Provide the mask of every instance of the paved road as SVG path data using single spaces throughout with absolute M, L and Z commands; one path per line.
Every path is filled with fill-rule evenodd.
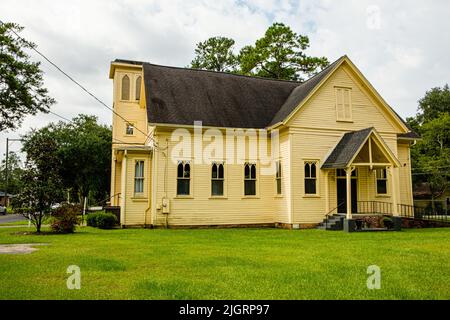
M 18 214 L 9 214 L 7 215 L 0 215 L 0 224 L 3 223 L 15 222 L 25 220 L 25 219 L 22 215 Z

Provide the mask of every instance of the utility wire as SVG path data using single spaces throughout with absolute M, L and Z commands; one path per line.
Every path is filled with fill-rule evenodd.
M 42 53 L 33 46 L 30 48 L 35 51 L 39 55 L 54 67 L 71 81 L 102 105 L 111 111 L 120 118 L 125 121 L 125 123 L 132 126 L 146 137 L 146 140 L 150 138 L 153 142 L 155 149 L 157 146 L 156 141 L 147 133 L 134 126 L 134 125 L 118 113 L 99 98 L 92 93 L 67 73 L 60 68 L 57 64 L 53 62 Z M 27 41 L 20 36 L 20 35 L 10 28 L 9 30 L 19 38 L 23 41 Z M 0 20 L 1 26 L 6 24 Z

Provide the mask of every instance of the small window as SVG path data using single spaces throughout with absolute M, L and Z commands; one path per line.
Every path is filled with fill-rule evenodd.
M 244 192 L 245 196 L 255 196 L 256 194 L 256 164 L 252 163 L 246 163 L 244 167 Z
M 382 195 L 386 195 L 387 193 L 387 170 L 385 169 L 377 169 L 376 172 L 376 178 L 377 190 L 377 194 Z
M 305 194 L 309 195 L 313 195 L 317 194 L 317 163 L 315 162 L 306 162 L 304 167 L 305 173 Z
M 224 164 L 222 163 L 213 163 L 212 166 L 212 175 L 211 180 L 212 178 L 211 184 L 212 182 L 211 188 L 212 196 L 223 196 L 224 194 Z
M 130 100 L 130 80 L 128 76 L 126 74 L 122 79 L 121 97 L 121 100 Z
M 140 100 L 141 86 L 141 76 L 138 76 L 136 79 L 135 96 L 135 100 Z
M 336 112 L 337 120 L 340 121 L 352 121 L 352 117 L 351 94 L 351 89 L 347 88 L 336 88 Z
M 282 176 L 281 161 L 276 161 L 276 183 L 277 195 L 281 195 L 282 193 Z
M 191 172 L 190 167 L 190 163 L 186 161 L 181 161 L 178 163 L 177 170 L 177 195 L 190 195 L 190 178 Z
M 130 123 L 127 123 L 126 126 L 126 135 L 133 135 L 134 133 L 134 125 Z
M 135 188 L 135 194 L 139 194 L 144 192 L 144 161 L 140 160 L 141 161 L 136 161 L 135 166 L 135 185 L 134 190 Z

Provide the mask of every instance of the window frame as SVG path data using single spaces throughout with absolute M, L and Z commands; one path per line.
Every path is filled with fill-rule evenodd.
M 320 161 L 316 159 L 304 159 L 303 162 L 303 197 L 320 197 L 319 186 L 320 188 L 319 179 L 320 171 L 320 167 L 319 165 Z M 315 193 L 307 193 L 306 182 L 307 180 L 311 181 L 312 180 L 316 181 L 315 182 Z M 311 177 L 311 164 L 315 164 L 315 177 Z M 306 165 L 309 164 L 310 166 L 310 173 L 308 177 L 307 178 L 306 171 Z
M 246 198 L 257 198 L 259 194 L 258 182 L 259 180 L 258 169 L 258 165 L 256 161 L 248 161 L 244 163 L 243 170 L 243 197 Z M 246 181 L 254 181 L 254 190 L 255 190 L 254 194 L 246 194 Z M 245 170 L 247 166 L 251 166 L 249 168 L 250 178 L 246 178 L 245 171 Z M 252 178 L 252 171 L 251 169 L 253 165 L 255 169 L 255 176 L 256 177 Z
M 224 161 L 213 161 L 210 166 L 210 198 L 226 198 L 227 194 L 226 181 L 226 166 Z M 218 195 L 213 194 L 213 183 L 216 181 L 221 181 L 222 183 L 222 194 L 216 194 Z M 217 175 L 214 179 L 213 174 L 213 170 L 215 164 L 217 167 Z M 219 175 L 220 166 L 222 166 L 223 170 L 223 176 L 221 179 Z
M 376 168 L 375 171 L 375 188 L 376 196 L 379 197 L 388 197 L 390 196 L 389 183 L 389 176 L 388 169 L 386 168 Z M 386 185 L 385 187 L 386 191 L 386 193 L 379 193 L 378 186 L 378 181 L 384 181 Z M 378 173 L 380 170 L 385 173 L 385 177 L 383 177 L 379 178 Z
M 144 196 L 145 192 L 145 160 L 141 159 L 135 159 L 134 166 L 134 196 L 136 197 L 140 197 Z M 142 163 L 142 176 L 137 177 L 137 165 L 140 163 Z M 141 181 L 142 185 L 142 190 L 141 192 L 137 192 L 136 189 L 136 183 L 138 179 Z
M 275 183 L 276 191 L 275 193 L 277 197 L 279 197 L 283 196 L 283 186 L 282 182 L 283 180 L 283 176 L 282 161 L 280 160 L 276 160 L 275 163 L 276 170 L 275 175 Z
M 193 172 L 192 167 L 193 169 L 192 161 L 188 160 L 178 160 L 175 171 L 176 177 L 176 181 L 175 190 L 176 198 L 192 198 L 193 191 L 192 190 L 192 182 Z M 189 193 L 187 194 L 179 194 L 179 180 L 189 181 L 188 183 Z M 179 177 L 178 174 L 178 169 L 180 164 L 183 164 L 183 177 Z M 188 163 L 189 165 L 189 177 L 184 177 L 186 170 L 185 172 L 185 167 Z
M 141 100 L 141 94 L 142 80 L 142 76 L 138 74 L 136 75 L 135 76 L 134 86 L 135 84 L 134 92 L 134 99 L 137 103 L 138 102 Z M 138 85 L 138 81 L 139 79 L 139 83 Z
M 137 135 L 135 133 L 136 125 L 134 122 L 125 122 L 125 132 L 124 136 L 129 137 L 133 137 Z M 131 126 L 132 128 L 133 129 L 131 134 L 128 134 L 128 127 Z
M 124 74 L 121 76 L 120 87 L 120 101 L 124 101 L 127 102 L 131 101 L 131 91 L 132 93 L 131 84 L 131 78 L 129 74 Z M 128 80 L 128 99 L 124 98 L 124 79 L 127 78 Z
M 352 88 L 348 87 L 335 86 L 335 101 L 336 117 L 336 121 L 341 122 L 353 122 L 353 116 L 352 118 L 353 113 L 352 96 Z M 346 93 L 348 93 L 348 97 L 349 115 L 350 116 L 346 117 L 346 106 L 347 104 L 345 103 Z M 339 111 L 340 105 L 342 105 L 342 111 L 343 117 L 340 117 L 340 112 Z M 340 104 L 339 102 L 340 98 L 341 98 L 342 103 Z M 340 97 L 340 96 L 340 91 L 342 96 Z

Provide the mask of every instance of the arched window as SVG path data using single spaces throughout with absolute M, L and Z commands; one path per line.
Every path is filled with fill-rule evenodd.
M 178 162 L 177 171 L 177 195 L 190 195 L 190 163 L 187 161 L 180 161 Z
M 212 196 L 223 196 L 224 194 L 224 164 L 222 163 L 213 163 L 212 166 L 212 175 L 211 180 L 212 178 L 212 183 L 211 188 Z
M 135 96 L 135 100 L 140 100 L 141 86 L 141 76 L 138 76 L 136 79 Z
M 256 164 L 254 163 L 246 163 L 244 167 L 244 192 L 245 196 L 255 196 L 256 194 Z
M 305 175 L 305 194 L 310 194 L 314 195 L 317 194 L 317 162 L 306 162 L 304 167 Z
M 121 95 L 121 100 L 129 100 L 130 98 L 130 80 L 128 76 L 126 75 L 122 78 Z

